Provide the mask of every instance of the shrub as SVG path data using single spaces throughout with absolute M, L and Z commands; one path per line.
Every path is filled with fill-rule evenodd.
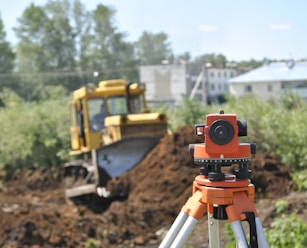
M 0 117 L 2 121 L 0 125 L 2 132 L 0 143 L 0 167 L 6 164 L 8 164 L 15 168 L 19 167 L 30 166 L 49 167 L 59 165 L 63 161 L 68 153 L 69 141 L 69 117 L 67 104 L 68 100 L 66 97 L 61 99 L 27 103 L 22 101 L 0 109 Z
M 299 219 L 294 213 L 289 216 L 283 215 L 282 214 L 281 218 L 277 218 L 272 222 L 270 230 L 267 231 L 267 237 L 270 248 L 296 248 L 307 247 L 307 235 L 306 237 L 307 229 L 307 224 L 301 219 Z

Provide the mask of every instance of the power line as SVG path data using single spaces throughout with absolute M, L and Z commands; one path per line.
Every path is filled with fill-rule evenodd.
M 33 73 L 35 72 L 29 73 L 17 73 L 19 72 L 11 73 L 0 73 L 0 79 L 6 79 L 27 78 L 35 78 L 39 77 L 48 78 L 67 77 L 88 76 L 92 76 L 95 71 L 97 71 L 101 74 L 107 73 L 118 72 L 137 71 L 140 69 L 137 67 L 127 67 L 125 68 L 112 68 L 100 70 L 94 70 L 74 71 L 63 71 L 43 72 Z

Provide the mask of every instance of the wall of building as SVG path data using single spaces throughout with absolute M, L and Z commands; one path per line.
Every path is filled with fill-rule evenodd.
M 274 82 L 260 82 L 238 83 L 234 83 L 230 84 L 229 89 L 230 93 L 235 96 L 237 97 L 241 97 L 245 95 L 252 94 L 259 96 L 262 100 L 268 100 L 272 98 L 277 100 L 280 96 L 282 91 L 281 87 L 281 83 L 280 81 L 276 81 Z
M 150 66 L 140 66 L 140 81 L 145 83 L 147 90 L 146 95 L 147 99 L 152 105 L 157 104 L 165 103 L 169 105 L 180 105 L 182 101 L 182 95 L 188 95 L 187 89 L 186 70 L 186 65 L 154 65 Z

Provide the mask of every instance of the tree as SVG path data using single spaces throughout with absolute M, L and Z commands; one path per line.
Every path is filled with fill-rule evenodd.
M 44 31 L 46 23 L 48 23 L 48 19 L 47 15 L 45 11 L 42 7 L 36 6 L 32 3 L 29 7 L 24 10 L 22 17 L 18 19 L 19 26 L 14 29 L 16 35 L 19 40 L 17 46 L 17 64 L 19 72 L 38 72 L 43 71 L 47 69 L 47 61 L 45 58 L 44 43 L 43 45 L 44 35 Z
M 0 107 L 1 107 L 5 106 L 4 97 L 2 90 L 6 88 L 5 87 L 11 88 L 12 89 L 16 87 L 16 78 L 14 78 L 10 75 L 14 68 L 15 53 L 13 51 L 10 45 L 6 40 L 6 33 L 4 30 L 4 26 L 2 20 L 0 16 L 0 73 L 6 74 L 1 76 L 0 81 Z
M 79 0 L 75 0 L 73 4 L 72 17 L 73 21 L 75 24 L 74 28 L 75 44 L 75 55 L 77 63 L 77 68 L 80 70 L 87 70 L 91 60 L 91 50 L 93 46 L 94 35 L 91 31 L 93 24 L 91 14 L 86 8 Z
M 14 63 L 15 55 L 10 45 L 6 40 L 6 32 L 4 31 L 4 27 L 3 22 L 0 15 L 0 73 L 11 73 L 14 67 Z
M 180 54 L 175 56 L 176 63 L 183 63 L 181 64 L 189 63 L 191 59 L 191 54 L 188 52 L 184 52 L 186 53 Z
M 206 63 L 210 63 L 213 67 L 225 67 L 227 60 L 225 56 L 221 54 L 217 54 L 211 53 L 213 54 L 205 54 L 195 58 L 194 62 L 193 62 L 195 65 L 202 66 L 206 64 Z
M 124 33 L 119 32 L 114 24 L 114 18 L 115 10 L 105 5 L 99 4 L 93 12 L 92 15 L 94 23 L 93 32 L 94 30 L 92 49 L 91 64 L 90 66 L 95 70 L 102 72 L 102 76 L 104 79 L 115 78 L 121 78 L 136 79 L 137 75 L 136 62 L 134 58 L 134 50 L 132 45 L 124 40 L 126 36 Z
M 46 57 L 49 62 L 49 69 L 59 69 L 68 71 L 75 69 L 75 58 L 74 60 L 75 52 L 75 35 L 73 32 L 73 28 L 70 22 L 70 15 L 71 9 L 70 4 L 68 0 L 62 1 L 49 1 L 46 7 L 46 11 L 48 16 L 48 20 L 45 25 L 44 36 L 43 40 L 44 48 L 46 52 Z
M 251 69 L 256 68 L 262 65 L 263 63 L 263 61 L 257 61 L 254 59 L 250 59 L 249 61 L 245 61 L 235 62 L 238 66 L 238 67 L 242 68 L 246 68 Z
M 136 51 L 136 56 L 139 61 L 141 65 L 149 65 L 160 64 L 164 60 L 173 60 L 173 56 L 172 51 L 170 47 L 170 43 L 167 41 L 168 37 L 167 34 L 166 34 L 162 32 L 155 34 L 148 32 L 145 31 L 141 36 L 137 42 L 135 43 Z
M 67 77 L 66 75 L 62 76 L 64 71 L 72 72 L 76 69 L 75 55 L 74 36 L 73 29 L 69 22 L 70 10 L 69 0 L 63 1 L 49 1 L 46 6 L 37 6 L 32 3 L 30 6 L 25 9 L 22 15 L 18 20 L 18 26 L 14 28 L 18 40 L 17 47 L 17 59 L 18 71 L 21 75 L 21 95 L 28 100 L 35 100 L 40 98 L 40 94 L 43 92 L 46 85 L 56 85 L 60 84 L 69 88 L 73 79 Z M 26 77 L 23 73 L 27 73 Z

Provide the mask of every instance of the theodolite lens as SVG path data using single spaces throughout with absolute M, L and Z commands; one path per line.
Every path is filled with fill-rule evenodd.
M 222 145 L 228 144 L 233 138 L 234 136 L 234 129 L 233 127 L 228 121 L 224 120 L 215 120 L 209 128 L 209 136 L 210 138 L 215 144 Z

